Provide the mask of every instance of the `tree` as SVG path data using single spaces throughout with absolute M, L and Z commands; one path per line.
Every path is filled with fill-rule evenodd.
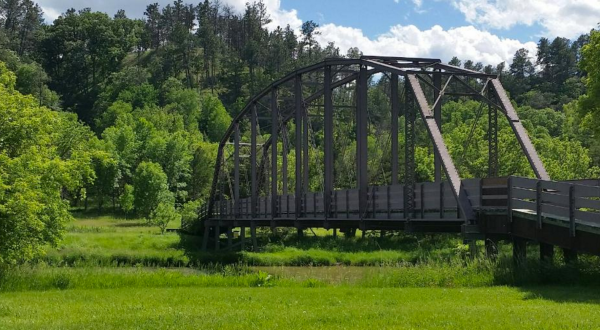
M 131 213 L 134 209 L 134 201 L 135 197 L 134 190 L 133 186 L 129 185 L 130 184 L 125 184 L 123 191 L 120 198 L 120 206 L 122 210 L 125 214 L 126 216 Z
M 587 72 L 587 78 L 585 81 L 587 89 L 587 93 L 579 101 L 580 109 L 582 113 L 591 113 L 596 120 L 600 119 L 600 31 L 592 31 L 590 37 L 590 42 L 582 48 L 582 54 L 583 58 L 581 64 L 582 69 Z M 595 125 L 596 133 L 600 133 L 600 125 Z
M 169 223 L 181 220 L 181 215 L 177 211 L 174 206 L 174 199 L 173 194 L 167 191 L 162 191 L 159 197 L 159 202 L 155 209 L 151 213 L 147 220 L 149 224 L 160 227 L 161 234 L 164 234 Z
M 94 183 L 94 189 L 96 200 L 98 204 L 98 212 L 101 213 L 105 198 L 110 196 L 114 196 L 115 188 L 117 188 L 121 173 L 118 165 L 118 161 L 109 154 L 104 152 L 99 152 L 94 155 L 93 161 L 94 171 L 96 175 L 96 179 Z
M 190 201 L 184 204 L 180 211 L 181 217 L 181 228 L 192 228 L 198 219 L 201 202 L 200 200 L 193 200 L 195 201 Z
M 93 123 L 94 115 L 91 110 L 103 82 L 120 67 L 121 62 L 128 52 L 133 48 L 133 44 L 123 41 L 132 39 L 124 37 L 121 33 L 115 34 L 119 25 L 105 13 L 93 12 L 89 9 L 85 9 L 78 12 L 70 9 L 47 28 L 40 42 L 39 52 L 44 68 L 52 78 L 50 86 L 62 96 L 65 108 L 75 111 L 83 121 L 89 124 Z
M 39 5 L 30 0 L 4 0 L 0 2 L 0 32 L 4 32 L 8 39 L 8 45 L 10 49 L 16 52 L 20 56 L 28 54 L 34 50 L 35 38 L 36 32 L 41 29 L 43 23 L 42 10 Z
M 519 99 L 522 94 L 531 89 L 530 85 L 531 77 L 534 75 L 535 71 L 533 64 L 529 58 L 529 51 L 521 47 L 513 56 L 513 61 L 509 67 L 510 79 L 505 79 L 504 83 L 513 98 Z
M 151 162 L 141 162 L 137 168 L 133 179 L 134 193 L 134 203 L 137 213 L 142 217 L 149 218 L 157 208 L 168 191 L 167 177 L 161 168 L 159 164 Z
M 462 61 L 455 56 L 448 62 L 448 64 L 453 66 L 460 67 L 462 63 Z
M 37 100 L 30 96 L 24 96 L 16 90 L 16 76 L 0 61 L 0 119 L 0 159 L 0 268 L 25 262 L 43 253 L 45 245 L 56 245 L 61 238 L 66 223 L 72 219 L 67 201 L 63 197 L 63 192 L 77 191 L 81 186 L 82 176 L 91 173 L 91 165 L 81 152 L 67 152 L 62 157 L 57 154 L 57 139 L 67 117 L 40 106 Z
M 219 141 L 231 123 L 232 119 L 231 118 L 218 98 L 209 94 L 203 97 L 201 103 L 202 115 L 199 121 L 199 125 L 201 132 L 207 136 L 209 140 L 215 142 Z

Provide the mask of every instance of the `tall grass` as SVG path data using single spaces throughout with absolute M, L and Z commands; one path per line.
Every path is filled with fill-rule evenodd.
M 186 268 L 164 269 L 137 267 L 52 267 L 43 265 L 23 266 L 0 273 L 0 291 L 52 290 L 57 289 L 97 289 L 131 287 L 251 287 L 268 286 L 291 287 L 345 286 L 374 288 L 393 287 L 487 287 L 500 285 L 519 286 L 550 284 L 555 285 L 600 287 L 600 268 L 596 260 L 584 260 L 580 263 L 571 265 L 550 265 L 532 261 L 516 266 L 510 259 L 502 258 L 496 262 L 487 259 L 461 260 L 456 259 L 449 262 L 429 262 L 407 263 L 384 267 L 330 267 L 329 270 L 336 273 L 345 273 L 350 276 L 332 276 L 320 267 L 307 274 L 292 267 L 274 267 L 257 269 L 244 264 L 227 265 L 213 264 L 197 269 Z

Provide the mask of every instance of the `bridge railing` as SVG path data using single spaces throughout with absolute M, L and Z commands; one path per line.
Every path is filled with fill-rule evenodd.
M 433 219 L 460 219 L 457 202 L 453 194 L 451 185 L 447 182 L 427 182 L 414 184 L 414 204 L 412 208 L 404 201 L 407 194 L 405 185 L 371 186 L 367 192 L 367 206 L 365 214 L 359 214 L 359 196 L 358 189 L 350 189 L 334 190 L 330 199 L 329 214 L 326 215 L 325 199 L 322 192 L 306 193 L 299 199 L 300 203 L 301 214 L 296 215 L 296 204 L 297 200 L 295 194 L 278 195 L 276 201 L 276 214 L 272 214 L 272 196 L 258 197 L 253 218 L 251 198 L 241 198 L 236 202 L 230 199 L 216 200 L 211 214 L 207 214 L 205 209 L 202 219 L 210 218 L 222 220 L 249 220 L 254 218 L 265 219 L 275 218 L 280 219 L 319 219 L 323 218 L 372 220 Z M 482 187 L 480 179 L 467 179 L 462 182 L 472 207 L 479 208 L 482 204 L 482 198 L 490 198 L 482 196 Z
M 509 184 L 508 214 L 511 220 L 515 211 L 531 213 L 536 215 L 538 227 L 542 227 L 544 219 L 549 219 L 568 222 L 571 234 L 574 237 L 578 224 L 596 227 L 600 227 L 600 187 L 577 184 L 569 182 L 557 182 L 515 177 L 510 177 Z

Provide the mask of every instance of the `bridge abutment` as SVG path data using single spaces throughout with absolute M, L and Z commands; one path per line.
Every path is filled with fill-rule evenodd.
M 578 255 L 577 251 L 570 249 L 563 248 L 562 250 L 563 252 L 564 262 L 567 264 L 573 264 L 577 262 L 578 260 Z
M 547 264 L 552 264 L 554 259 L 555 249 L 554 250 L 554 245 L 541 242 L 539 243 L 540 257 L 540 261 Z
M 527 240 L 522 238 L 517 237 L 513 237 L 512 241 L 513 249 L 513 262 L 517 265 L 522 264 L 526 262 L 527 252 Z

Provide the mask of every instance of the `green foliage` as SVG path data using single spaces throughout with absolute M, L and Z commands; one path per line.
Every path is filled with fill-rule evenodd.
M 219 142 L 231 122 L 231 118 L 218 98 L 212 95 L 206 95 L 202 97 L 202 108 L 201 106 L 202 115 L 199 124 L 200 129 L 207 137 L 211 142 Z
M 71 219 L 68 209 L 68 204 L 62 197 L 63 191 L 74 192 L 82 188 L 84 182 L 93 178 L 88 154 L 84 152 L 85 147 L 80 147 L 76 140 L 71 144 L 64 144 L 65 127 L 69 127 L 71 118 L 41 107 L 33 97 L 23 95 L 15 90 L 16 76 L 0 61 L 0 118 L 4 118 L 0 122 L 0 267 L 28 261 L 41 253 L 44 245 L 57 243 L 61 238 L 65 223 Z
M 201 205 L 201 200 L 194 200 L 188 202 L 184 204 L 180 211 L 181 217 L 182 228 L 185 228 L 189 230 L 189 227 L 194 225 L 197 222 Z
M 177 212 L 174 206 L 174 198 L 171 192 L 163 191 L 159 197 L 159 202 L 155 209 L 151 213 L 147 220 L 149 224 L 159 227 L 161 234 L 164 234 L 168 225 L 173 222 L 181 221 L 181 214 Z
M 168 192 L 167 177 L 162 170 L 159 164 L 150 162 L 143 162 L 138 165 L 133 179 L 134 193 L 135 198 L 134 203 L 137 213 L 142 217 L 149 218 L 166 196 L 164 195 Z
M 585 82 L 587 89 L 587 93 L 579 99 L 579 106 L 582 117 L 589 113 L 597 124 L 600 120 L 600 31 L 592 31 L 590 37 L 589 43 L 582 48 L 582 54 L 583 58 L 580 65 L 583 70 L 587 72 L 587 76 Z M 599 125 L 594 125 L 592 128 L 596 137 L 600 133 L 600 129 Z
M 123 191 L 120 198 L 120 205 L 121 209 L 125 212 L 126 215 L 130 213 L 134 210 L 134 201 L 135 197 L 134 190 L 133 186 L 129 185 L 130 184 L 125 184 Z

